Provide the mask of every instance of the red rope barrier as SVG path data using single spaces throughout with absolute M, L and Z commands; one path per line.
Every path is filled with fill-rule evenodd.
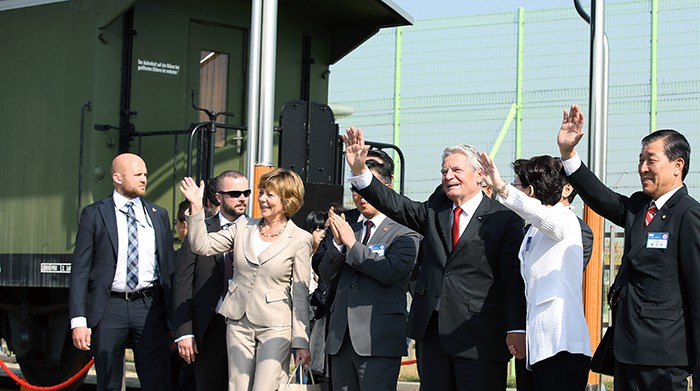
M 401 362 L 401 365 L 408 365 L 415 364 L 417 362 L 414 358 L 414 360 L 409 360 Z
M 79 379 L 84 376 L 93 364 L 94 362 L 94 358 L 91 359 L 83 368 L 70 378 L 63 382 L 57 385 L 51 386 L 35 386 L 30 384 L 23 379 L 14 374 L 5 364 L 1 359 L 0 361 L 0 367 L 18 384 L 25 389 L 36 391 L 58 391 L 63 389 L 69 386 Z

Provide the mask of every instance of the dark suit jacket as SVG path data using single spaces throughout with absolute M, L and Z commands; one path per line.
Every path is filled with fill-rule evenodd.
M 439 334 L 442 348 L 447 354 L 463 358 L 502 362 L 511 359 L 505 341 L 507 330 L 525 330 L 525 317 L 526 307 L 518 253 L 524 235 L 522 219 L 503 206 L 485 196 L 453 251 L 451 241 L 451 211 L 453 203 L 442 191 L 436 192 L 424 203 L 415 202 L 396 193 L 373 177 L 371 185 L 359 192 L 367 201 L 395 221 L 423 234 L 423 256 L 422 265 L 416 284 L 409 320 L 409 337 L 422 342 L 430 318 L 439 301 Z
M 584 270 L 587 266 L 591 258 L 593 247 L 594 235 L 589 225 L 582 219 L 578 218 L 579 223 L 581 230 L 582 241 Z
M 406 331 L 408 277 L 416 258 L 419 235 L 387 218 L 377 228 L 367 245 L 362 245 L 359 240 L 362 232 L 362 223 L 352 224 L 358 242 L 345 254 L 341 254 L 334 245 L 328 248 L 320 265 L 320 276 L 325 281 L 337 282 L 337 290 L 335 300 L 331 308 L 326 350 L 330 354 L 337 354 L 341 347 L 347 328 L 355 352 L 362 356 L 400 357 L 407 354 Z M 375 253 L 369 248 L 373 245 L 385 245 L 384 255 Z
M 652 199 L 642 192 L 636 192 L 630 198 L 614 192 L 601 183 L 588 168 L 583 165 L 568 178 L 570 182 L 589 206 L 600 215 L 625 229 L 625 239 L 622 266 L 611 289 L 620 296 L 614 317 L 615 321 L 614 346 L 615 356 L 618 361 L 629 364 L 655 366 L 692 366 L 700 349 L 700 253 L 700 204 L 689 195 L 685 186 L 679 189 L 656 214 L 648 227 L 644 228 L 644 216 Z M 652 232 L 668 233 L 667 249 L 647 249 L 647 235 Z
M 99 324 L 109 299 L 117 263 L 118 235 L 114 202 L 111 196 L 85 207 L 81 215 L 72 262 L 69 295 L 69 306 L 70 318 L 86 317 L 88 327 L 92 328 Z M 144 208 L 153 225 L 155 233 L 156 258 L 159 268 L 160 282 L 163 292 L 169 319 L 172 320 L 172 282 L 174 270 L 174 256 L 171 224 L 167 210 L 146 199 L 141 197 Z
M 224 273 L 223 254 L 218 254 L 214 256 L 198 256 L 191 251 L 189 242 L 186 237 L 177 255 L 174 291 L 174 339 L 180 338 L 185 335 L 193 335 L 198 346 L 203 346 L 204 335 L 215 312 L 215 308 L 222 294 L 224 287 Z M 205 220 L 206 227 L 208 232 L 215 232 L 221 229 L 218 214 Z

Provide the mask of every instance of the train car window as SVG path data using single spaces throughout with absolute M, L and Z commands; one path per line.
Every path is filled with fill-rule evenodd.
M 199 107 L 205 108 L 212 112 L 227 112 L 229 60 L 229 54 L 206 50 L 201 50 L 200 55 L 200 74 L 199 97 Z M 222 147 L 226 145 L 226 136 L 225 132 L 216 132 L 215 147 Z M 199 112 L 199 122 L 208 122 L 209 120 L 204 112 Z

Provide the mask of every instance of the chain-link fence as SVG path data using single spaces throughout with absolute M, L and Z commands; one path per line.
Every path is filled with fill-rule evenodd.
M 440 156 L 445 146 L 468 142 L 481 150 L 490 151 L 520 90 L 522 127 L 521 157 L 545 154 L 557 155 L 556 136 L 563 109 L 576 102 L 588 113 L 590 29 L 573 7 L 567 8 L 490 14 L 415 21 L 414 26 L 384 30 L 332 67 L 329 99 L 331 105 L 353 113 L 348 116 L 338 116 L 341 129 L 352 125 L 362 127 L 368 139 L 399 144 L 406 156 L 406 195 L 417 200 L 425 200 L 439 182 Z M 641 188 L 635 170 L 642 137 L 650 132 L 651 83 L 652 65 L 655 61 L 658 77 L 656 128 L 674 128 L 684 133 L 695 149 L 687 181 L 692 195 L 700 196 L 698 175 L 700 144 L 698 125 L 700 102 L 700 2 L 693 0 L 665 0 L 658 3 L 658 56 L 652 56 L 652 1 L 638 0 L 606 5 L 606 28 L 610 52 L 607 184 L 626 195 Z M 513 176 L 506 168 L 516 157 L 516 120 L 512 122 L 496 156 L 497 163 L 506 176 Z M 586 157 L 587 144 L 579 151 Z M 522 53 L 518 56 L 520 37 Z

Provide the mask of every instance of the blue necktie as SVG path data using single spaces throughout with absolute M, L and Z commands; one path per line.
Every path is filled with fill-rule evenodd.
M 128 234 L 127 257 L 127 269 L 126 284 L 129 289 L 132 290 L 138 285 L 138 263 L 139 259 L 138 252 L 138 230 L 137 221 L 134 214 L 133 203 L 130 201 L 125 204 L 127 211 Z

